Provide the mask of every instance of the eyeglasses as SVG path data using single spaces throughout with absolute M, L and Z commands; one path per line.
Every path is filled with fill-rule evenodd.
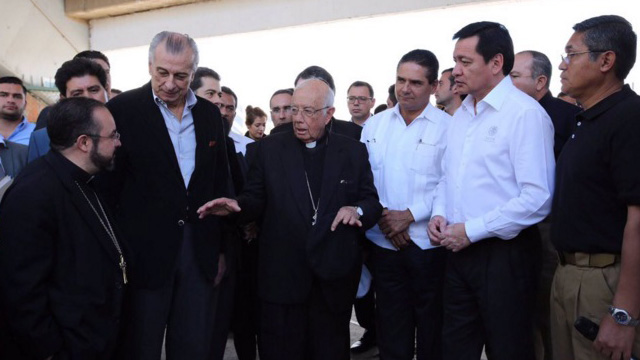
M 291 111 L 291 106 L 285 106 L 281 108 L 279 107 L 275 107 L 271 109 L 271 112 L 275 113 L 279 113 L 283 112 L 286 113 L 290 113 Z
M 561 55 L 561 58 L 563 62 L 567 65 L 569 65 L 572 58 L 577 55 L 589 53 L 600 53 L 610 51 L 608 50 L 588 50 L 586 51 L 576 52 L 566 53 L 565 55 Z
M 348 96 L 347 99 L 349 103 L 355 103 L 356 101 L 357 100 L 362 103 L 368 100 L 372 100 L 372 97 L 356 96 Z
M 115 131 L 110 135 L 106 136 L 102 136 L 98 134 L 84 134 L 86 135 L 93 138 L 103 138 L 110 139 L 116 141 L 116 140 L 120 140 L 120 133 L 116 131 Z
M 330 106 L 327 106 L 317 110 L 311 107 L 306 107 L 301 109 L 297 107 L 293 106 L 292 106 L 290 110 L 292 114 L 292 115 L 296 115 L 300 112 L 305 117 L 310 117 L 314 116 L 317 112 L 330 108 Z

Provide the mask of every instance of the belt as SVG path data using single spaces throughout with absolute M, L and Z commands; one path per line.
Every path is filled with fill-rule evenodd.
M 574 253 L 558 252 L 559 261 L 561 265 L 572 265 L 580 267 L 592 267 L 603 268 L 614 264 L 620 262 L 620 255 L 614 254 L 609 254 L 603 253 L 597 254 L 579 253 Z

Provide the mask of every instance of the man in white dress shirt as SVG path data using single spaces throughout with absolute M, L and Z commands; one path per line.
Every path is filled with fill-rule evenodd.
M 430 244 L 427 232 L 427 225 L 430 218 L 434 190 L 441 176 L 441 161 L 445 148 L 446 131 L 451 117 L 429 104 L 430 97 L 436 89 L 439 63 L 434 54 L 426 50 L 413 50 L 402 57 L 397 68 L 396 85 L 397 105 L 370 118 L 364 125 L 361 141 L 366 144 L 377 190 L 384 209 L 382 219 L 365 234 L 373 244 L 371 260 L 376 287 L 379 351 L 382 359 L 413 359 L 417 344 L 417 359 L 441 359 L 442 299 L 442 286 L 446 261 L 446 250 Z
M 468 25 L 455 34 L 454 60 L 456 64 L 453 73 L 459 91 L 468 95 L 452 119 L 447 139 L 447 153 L 443 162 L 444 175 L 436 191 L 429 231 L 430 239 L 452 251 L 447 260 L 447 274 L 445 279 L 443 349 L 446 359 L 480 359 L 485 344 L 490 359 L 534 359 L 532 331 L 532 316 L 537 274 L 536 268 L 540 263 L 540 239 L 536 224 L 550 212 L 554 172 L 553 127 L 548 115 L 536 101 L 516 88 L 508 75 L 514 63 L 513 43 L 507 29 L 499 23 L 481 22 Z

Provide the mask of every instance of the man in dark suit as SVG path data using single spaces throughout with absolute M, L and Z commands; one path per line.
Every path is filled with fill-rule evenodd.
M 61 101 L 50 109 L 49 126 L 52 152 L 25 167 L 7 191 L 0 208 L 0 290 L 2 315 L 6 320 L 2 325 L 4 334 L 8 336 L 7 345 L 0 355 L 1 359 L 58 359 L 99 360 L 113 359 L 118 337 L 124 287 L 127 282 L 128 260 L 125 244 L 102 200 L 95 191 L 93 177 L 97 172 L 113 168 L 116 148 L 120 146 L 119 136 L 112 116 L 102 103 L 91 99 L 77 98 Z
M 4 174 L 9 176 L 15 178 L 17 175 L 27 163 L 28 146 L 1 139 L 0 140 L 0 163 L 4 170 Z
M 221 243 L 221 232 L 218 218 L 199 220 L 196 211 L 205 201 L 228 193 L 229 170 L 225 146 L 225 133 L 218 108 L 210 102 L 196 97 L 189 87 L 198 64 L 198 51 L 195 42 L 186 35 L 169 32 L 161 32 L 155 36 L 150 45 L 149 69 L 151 82 L 139 88 L 123 93 L 107 104 L 122 134 L 122 147 L 118 153 L 119 161 L 112 176 L 105 180 L 104 187 L 111 195 L 123 230 L 129 238 L 136 263 L 132 275 L 131 317 L 128 329 L 126 355 L 135 360 L 160 359 L 165 329 L 167 359 L 208 359 L 213 325 L 213 298 L 215 284 L 220 281 L 222 273 L 217 269 Z
M 270 136 L 259 142 L 257 154 L 250 168 L 246 186 L 242 194 L 235 200 L 224 198 L 213 200 L 198 210 L 202 218 L 207 214 L 224 215 L 240 211 L 240 222 L 260 219 L 258 288 L 261 302 L 259 348 L 261 360 L 279 359 L 349 359 L 349 319 L 361 268 L 360 246 L 358 242 L 364 229 L 371 227 L 378 219 L 382 211 L 374 185 L 365 147 L 361 144 L 338 134 L 330 133 L 327 128 L 333 113 L 333 92 L 325 82 L 317 79 L 300 82 L 294 93 L 292 103 L 294 131 Z
M 564 145 L 571 135 L 575 126 L 575 115 L 582 110 L 574 105 L 552 96 L 549 87 L 552 71 L 552 67 L 550 61 L 546 55 L 537 51 L 527 50 L 516 54 L 513 68 L 510 74 L 514 85 L 519 89 L 538 101 L 548 114 L 554 126 L 554 154 L 556 161 Z M 550 324 L 550 305 L 549 301 L 553 277 L 558 263 L 558 256 L 550 238 L 551 216 L 537 225 L 541 232 L 542 248 L 542 263 L 536 302 L 535 343 L 535 349 L 539 359 L 552 359 Z

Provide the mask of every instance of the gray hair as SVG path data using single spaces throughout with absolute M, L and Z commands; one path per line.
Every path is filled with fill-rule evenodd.
M 532 50 L 528 50 L 518 53 L 521 54 L 530 54 L 532 58 L 532 64 L 530 69 L 532 78 L 536 79 L 540 76 L 545 76 L 547 79 L 546 88 L 549 89 L 552 72 L 552 66 L 550 61 L 548 57 L 544 54 L 540 52 Z
M 323 103 L 323 107 L 333 107 L 335 94 L 329 84 L 325 79 L 318 77 L 310 77 L 308 78 L 300 79 L 297 84 L 296 89 L 300 88 L 302 86 L 306 83 L 313 80 L 319 81 L 323 83 L 327 86 L 327 91 Z M 322 113 L 326 115 L 328 109 L 324 109 Z
M 155 59 L 155 53 L 156 49 L 161 43 L 165 43 L 165 46 L 168 53 L 173 54 L 181 54 L 185 50 L 187 45 L 192 50 L 193 56 L 192 67 L 194 71 L 197 69 L 199 61 L 199 54 L 197 46 L 194 40 L 189 35 L 166 31 L 162 31 L 154 36 L 150 44 L 149 51 L 149 63 L 153 63 Z

